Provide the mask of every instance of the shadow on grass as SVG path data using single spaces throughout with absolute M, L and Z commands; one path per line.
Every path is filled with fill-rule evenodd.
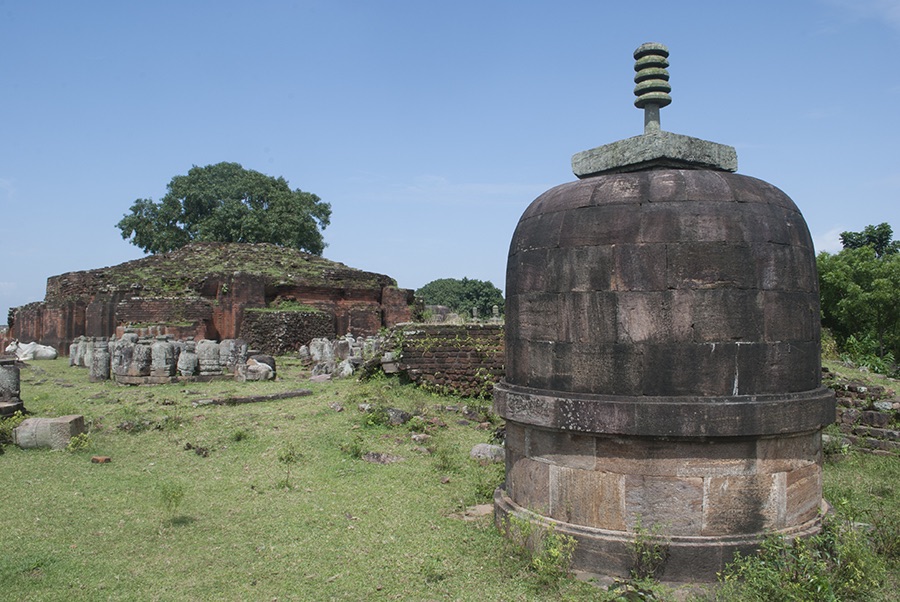
M 196 522 L 198 520 L 193 517 L 185 515 L 178 515 L 166 520 L 164 524 L 167 526 L 177 527 L 190 525 Z

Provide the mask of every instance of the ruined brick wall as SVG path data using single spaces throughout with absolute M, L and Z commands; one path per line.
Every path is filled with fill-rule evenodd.
M 11 336 L 21 341 L 26 342 L 36 341 L 56 348 L 58 352 L 63 352 L 74 338 L 85 334 L 85 303 L 78 301 L 49 304 L 41 302 L 36 302 L 17 308 L 12 321 Z
M 43 303 L 35 302 L 16 308 L 14 313 L 10 312 L 12 317 L 10 321 L 11 329 L 11 336 L 17 338 L 22 342 L 40 341 L 43 333 L 42 317 L 43 313 Z
M 295 301 L 333 315 L 334 319 L 334 332 L 336 336 L 351 334 L 355 336 L 371 336 L 378 333 L 382 327 L 391 327 L 402 322 L 409 322 L 412 313 L 410 307 L 401 307 L 407 298 L 413 300 L 413 291 L 389 286 L 378 288 L 340 288 L 280 286 L 273 292 L 267 293 L 267 305 L 276 300 Z
M 277 311 L 251 311 L 244 312 L 241 336 L 248 344 L 251 349 L 257 350 L 273 355 L 280 355 L 294 352 L 314 338 L 335 338 L 334 315 L 325 312 Z
M 211 279 L 206 284 L 208 290 L 203 291 L 211 296 L 215 294 L 216 304 L 213 312 L 212 327 L 212 338 L 217 340 L 231 338 L 243 338 L 242 331 L 242 323 L 245 312 L 248 308 L 266 307 L 266 279 L 259 275 L 242 272 L 238 272 L 226 278 L 217 278 Z
M 182 338 L 196 333 L 195 337 L 217 340 L 243 337 L 243 321 L 248 310 L 277 306 L 279 300 L 291 300 L 314 307 L 330 315 L 333 323 L 327 335 L 373 335 L 383 328 L 410 320 L 412 291 L 397 288 L 389 276 L 357 270 L 323 258 L 267 244 L 196 243 L 170 253 L 153 255 L 108 268 L 67 273 L 48 278 L 45 301 L 10 310 L 10 335 L 25 341 L 36 341 L 56 347 L 60 353 L 66 353 L 70 342 L 79 336 L 111 337 L 121 333 L 126 325 L 133 324 Z
M 383 321 L 386 327 L 391 327 L 401 323 L 410 322 L 413 318 L 412 313 L 415 306 L 415 302 L 414 291 L 410 289 L 403 289 L 395 287 L 383 287 L 382 292 Z
M 395 335 L 400 338 L 402 350 L 400 367 L 412 381 L 421 386 L 442 392 L 472 397 L 491 397 L 493 385 L 504 376 L 504 345 L 503 326 L 498 324 L 436 325 L 422 325 L 418 324 L 395 330 Z
M 211 320 L 213 312 L 212 304 L 208 300 L 200 298 L 154 298 L 133 297 L 120 301 L 115 308 L 115 318 L 118 324 L 138 326 L 143 325 L 162 325 L 166 324 L 177 325 L 184 325 Z

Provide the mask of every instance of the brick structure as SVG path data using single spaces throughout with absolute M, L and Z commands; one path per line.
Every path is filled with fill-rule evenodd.
M 375 334 L 380 328 L 411 320 L 414 294 L 410 290 L 397 288 L 394 280 L 385 275 L 362 271 L 312 255 L 268 244 L 195 243 L 170 253 L 155 255 L 107 268 L 62 274 L 48 278 L 46 299 L 10 310 L 10 336 L 53 346 L 63 353 L 77 336 L 104 337 L 122 336 L 125 326 L 152 335 L 168 334 L 176 338 L 223 339 L 240 337 L 246 310 L 303 304 L 328 315 L 334 327 L 331 336 L 347 334 Z M 297 341 L 295 348 L 308 341 Z
M 494 384 L 504 376 L 504 349 L 503 326 L 498 324 L 437 325 L 413 324 L 395 329 L 394 336 L 400 339 L 402 351 L 399 368 L 414 382 L 420 386 L 443 393 L 472 397 L 490 397 Z
M 273 355 L 279 355 L 298 351 L 300 347 L 315 338 L 333 338 L 335 331 L 334 319 L 330 314 L 320 311 L 294 311 L 290 312 L 245 310 L 244 319 L 242 323 L 242 336 L 252 348 Z
M 752 553 L 770 533 L 794 538 L 819 531 L 822 496 L 822 428 L 835 419 L 834 394 L 821 383 L 819 295 L 813 244 L 798 208 L 782 191 L 760 180 L 737 174 L 733 148 L 659 131 L 658 108 L 645 116 L 645 135 L 575 155 L 572 166 L 580 180 L 559 186 L 538 197 L 521 216 L 510 246 L 506 288 L 506 377 L 494 390 L 494 409 L 507 420 L 506 486 L 495 494 L 498 522 L 510 512 L 576 538 L 574 568 L 620 577 L 629 576 L 640 526 L 658 532 L 654 540 L 670 554 L 657 576 L 669 581 L 713 581 L 736 551 Z M 667 54 L 663 46 L 649 43 L 636 51 L 636 93 L 644 93 L 642 69 L 653 67 L 647 77 L 661 77 Z M 664 97 L 662 81 L 651 95 L 637 98 L 643 108 Z

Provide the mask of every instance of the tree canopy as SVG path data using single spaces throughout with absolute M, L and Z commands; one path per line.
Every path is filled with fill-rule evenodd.
M 893 234 L 890 226 L 884 223 L 877 226 L 868 226 L 861 232 L 843 232 L 841 238 L 844 248 L 837 254 L 821 253 L 817 255 L 823 325 L 832 330 L 839 345 L 854 347 L 857 352 L 889 359 L 891 364 L 900 354 L 900 244 L 892 240 Z
M 494 305 L 498 306 L 502 313 L 504 304 L 502 292 L 489 281 L 465 278 L 459 279 L 445 278 L 432 281 L 417 290 L 416 296 L 422 298 L 427 305 L 444 305 L 461 314 L 471 315 L 472 308 L 477 308 L 479 315 L 484 316 L 490 316 Z
M 855 249 L 868 246 L 872 248 L 878 258 L 900 251 L 900 241 L 892 241 L 893 234 L 891 226 L 886 223 L 882 223 L 876 226 L 870 225 L 866 226 L 862 232 L 858 232 L 846 231 L 841 233 L 840 238 L 842 245 L 844 249 Z
M 137 199 L 123 219 L 116 224 L 124 238 L 147 252 L 158 253 L 174 250 L 194 241 L 243 242 L 248 243 L 267 242 L 320 255 L 326 246 L 321 232 L 329 223 L 332 207 L 314 194 L 297 189 L 291 190 L 284 177 L 275 178 L 253 170 L 244 169 L 240 164 L 223 162 L 203 167 L 192 166 L 187 175 L 175 175 L 167 186 L 167 192 L 157 203 L 150 199 Z

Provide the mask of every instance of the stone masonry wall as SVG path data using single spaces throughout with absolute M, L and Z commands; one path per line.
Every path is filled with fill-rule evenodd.
M 298 351 L 300 347 L 315 338 L 335 338 L 335 320 L 333 314 L 321 311 L 308 312 L 294 311 L 261 311 L 245 310 L 242 325 L 242 338 L 247 341 L 251 348 L 273 355 L 280 355 Z
M 900 455 L 900 401 L 894 391 L 875 385 L 865 385 L 861 383 L 836 381 L 826 378 L 830 387 L 835 391 L 837 398 L 837 425 L 841 432 L 843 442 L 854 448 L 880 455 Z
M 449 393 L 471 397 L 491 397 L 493 385 L 504 376 L 504 343 L 503 326 L 498 324 L 435 325 L 410 324 L 397 327 L 394 333 L 399 339 L 402 352 L 399 368 L 417 385 L 443 393 Z

